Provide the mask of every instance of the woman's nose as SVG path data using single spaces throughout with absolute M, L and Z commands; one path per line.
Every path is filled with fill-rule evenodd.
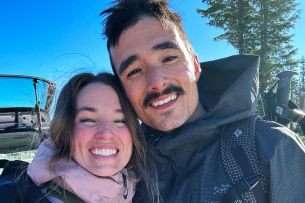
M 112 123 L 108 121 L 104 121 L 100 123 L 97 129 L 96 134 L 96 138 L 99 139 L 110 139 L 115 135 L 112 128 L 111 124 Z

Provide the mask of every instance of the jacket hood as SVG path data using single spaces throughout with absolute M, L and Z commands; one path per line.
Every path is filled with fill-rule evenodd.
M 202 72 L 198 83 L 199 99 L 201 104 L 207 112 L 203 117 L 204 120 L 214 122 L 216 125 L 223 124 L 248 117 L 254 114 L 258 98 L 258 89 L 259 81 L 258 77 L 259 57 L 252 55 L 234 55 L 234 56 L 212 61 L 201 63 Z
M 183 143 L 185 144 L 190 143 L 199 142 L 204 139 L 206 143 L 212 142 L 216 139 L 212 136 L 218 126 L 248 117 L 254 114 L 258 98 L 258 86 L 259 82 L 258 77 L 259 57 L 252 55 L 236 55 L 213 61 L 204 62 L 200 64 L 202 69 L 200 78 L 197 82 L 200 102 L 205 110 L 204 115 L 193 122 L 187 123 L 174 130 L 169 133 L 162 132 L 151 128 L 143 123 L 142 126 L 149 143 L 157 137 L 160 139 L 159 146 L 160 150 L 164 153 L 179 146 Z
M 135 179 L 135 174 L 132 172 L 125 169 L 110 177 L 99 177 L 92 174 L 83 168 L 78 164 L 72 160 L 62 159 L 56 166 L 54 171 L 50 171 L 48 165 L 51 158 L 57 150 L 52 140 L 49 138 L 41 143 L 32 163 L 29 164 L 27 172 L 35 184 L 39 186 L 51 180 L 55 182 L 63 188 L 75 194 L 83 200 L 87 202 L 131 202 L 135 191 L 135 183 L 130 179 Z M 125 190 L 122 174 L 126 175 L 127 189 L 128 195 L 126 200 L 122 197 Z

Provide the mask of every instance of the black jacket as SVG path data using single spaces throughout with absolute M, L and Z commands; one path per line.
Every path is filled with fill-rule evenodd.
M 0 177 L 0 201 L 7 203 L 32 203 L 36 202 L 43 203 L 51 203 L 42 192 L 40 187 L 36 186 L 29 176 L 27 174 L 27 169 L 28 163 L 21 161 L 11 161 L 6 164 Z
M 144 132 L 147 138 L 149 149 L 156 164 L 159 182 L 159 187 L 163 202 L 219 202 L 223 195 L 232 185 L 223 165 L 220 153 L 220 135 L 218 131 L 220 126 L 254 115 L 258 98 L 258 71 L 259 57 L 247 55 L 238 55 L 215 61 L 201 63 L 202 72 L 198 84 L 200 102 L 206 112 L 201 118 L 180 127 L 169 133 L 161 132 L 150 128 L 143 123 Z M 305 202 L 305 150 L 304 146 L 297 136 L 287 128 L 273 122 L 258 120 L 255 129 L 255 136 L 258 154 L 263 172 L 269 186 L 269 196 L 270 202 Z M 136 197 L 142 192 L 137 192 Z

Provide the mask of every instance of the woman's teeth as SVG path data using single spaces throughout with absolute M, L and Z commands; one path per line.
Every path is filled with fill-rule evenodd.
M 110 156 L 118 153 L 118 150 L 116 149 L 90 149 L 92 150 L 88 150 L 95 155 L 104 156 Z

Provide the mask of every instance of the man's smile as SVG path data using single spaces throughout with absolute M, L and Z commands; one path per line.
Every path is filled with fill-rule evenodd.
M 178 100 L 177 99 L 179 95 L 177 94 L 171 94 L 173 95 L 168 95 L 163 99 L 161 98 L 163 97 L 161 97 L 156 100 L 151 102 L 150 105 L 151 106 L 156 108 L 167 104 L 172 101 Z
M 143 102 L 143 106 L 145 107 L 149 107 L 149 106 L 157 108 L 155 107 L 157 107 L 176 100 L 179 96 L 184 94 L 184 91 L 180 86 L 170 85 L 164 89 L 161 93 L 158 92 L 148 93 L 145 98 Z

